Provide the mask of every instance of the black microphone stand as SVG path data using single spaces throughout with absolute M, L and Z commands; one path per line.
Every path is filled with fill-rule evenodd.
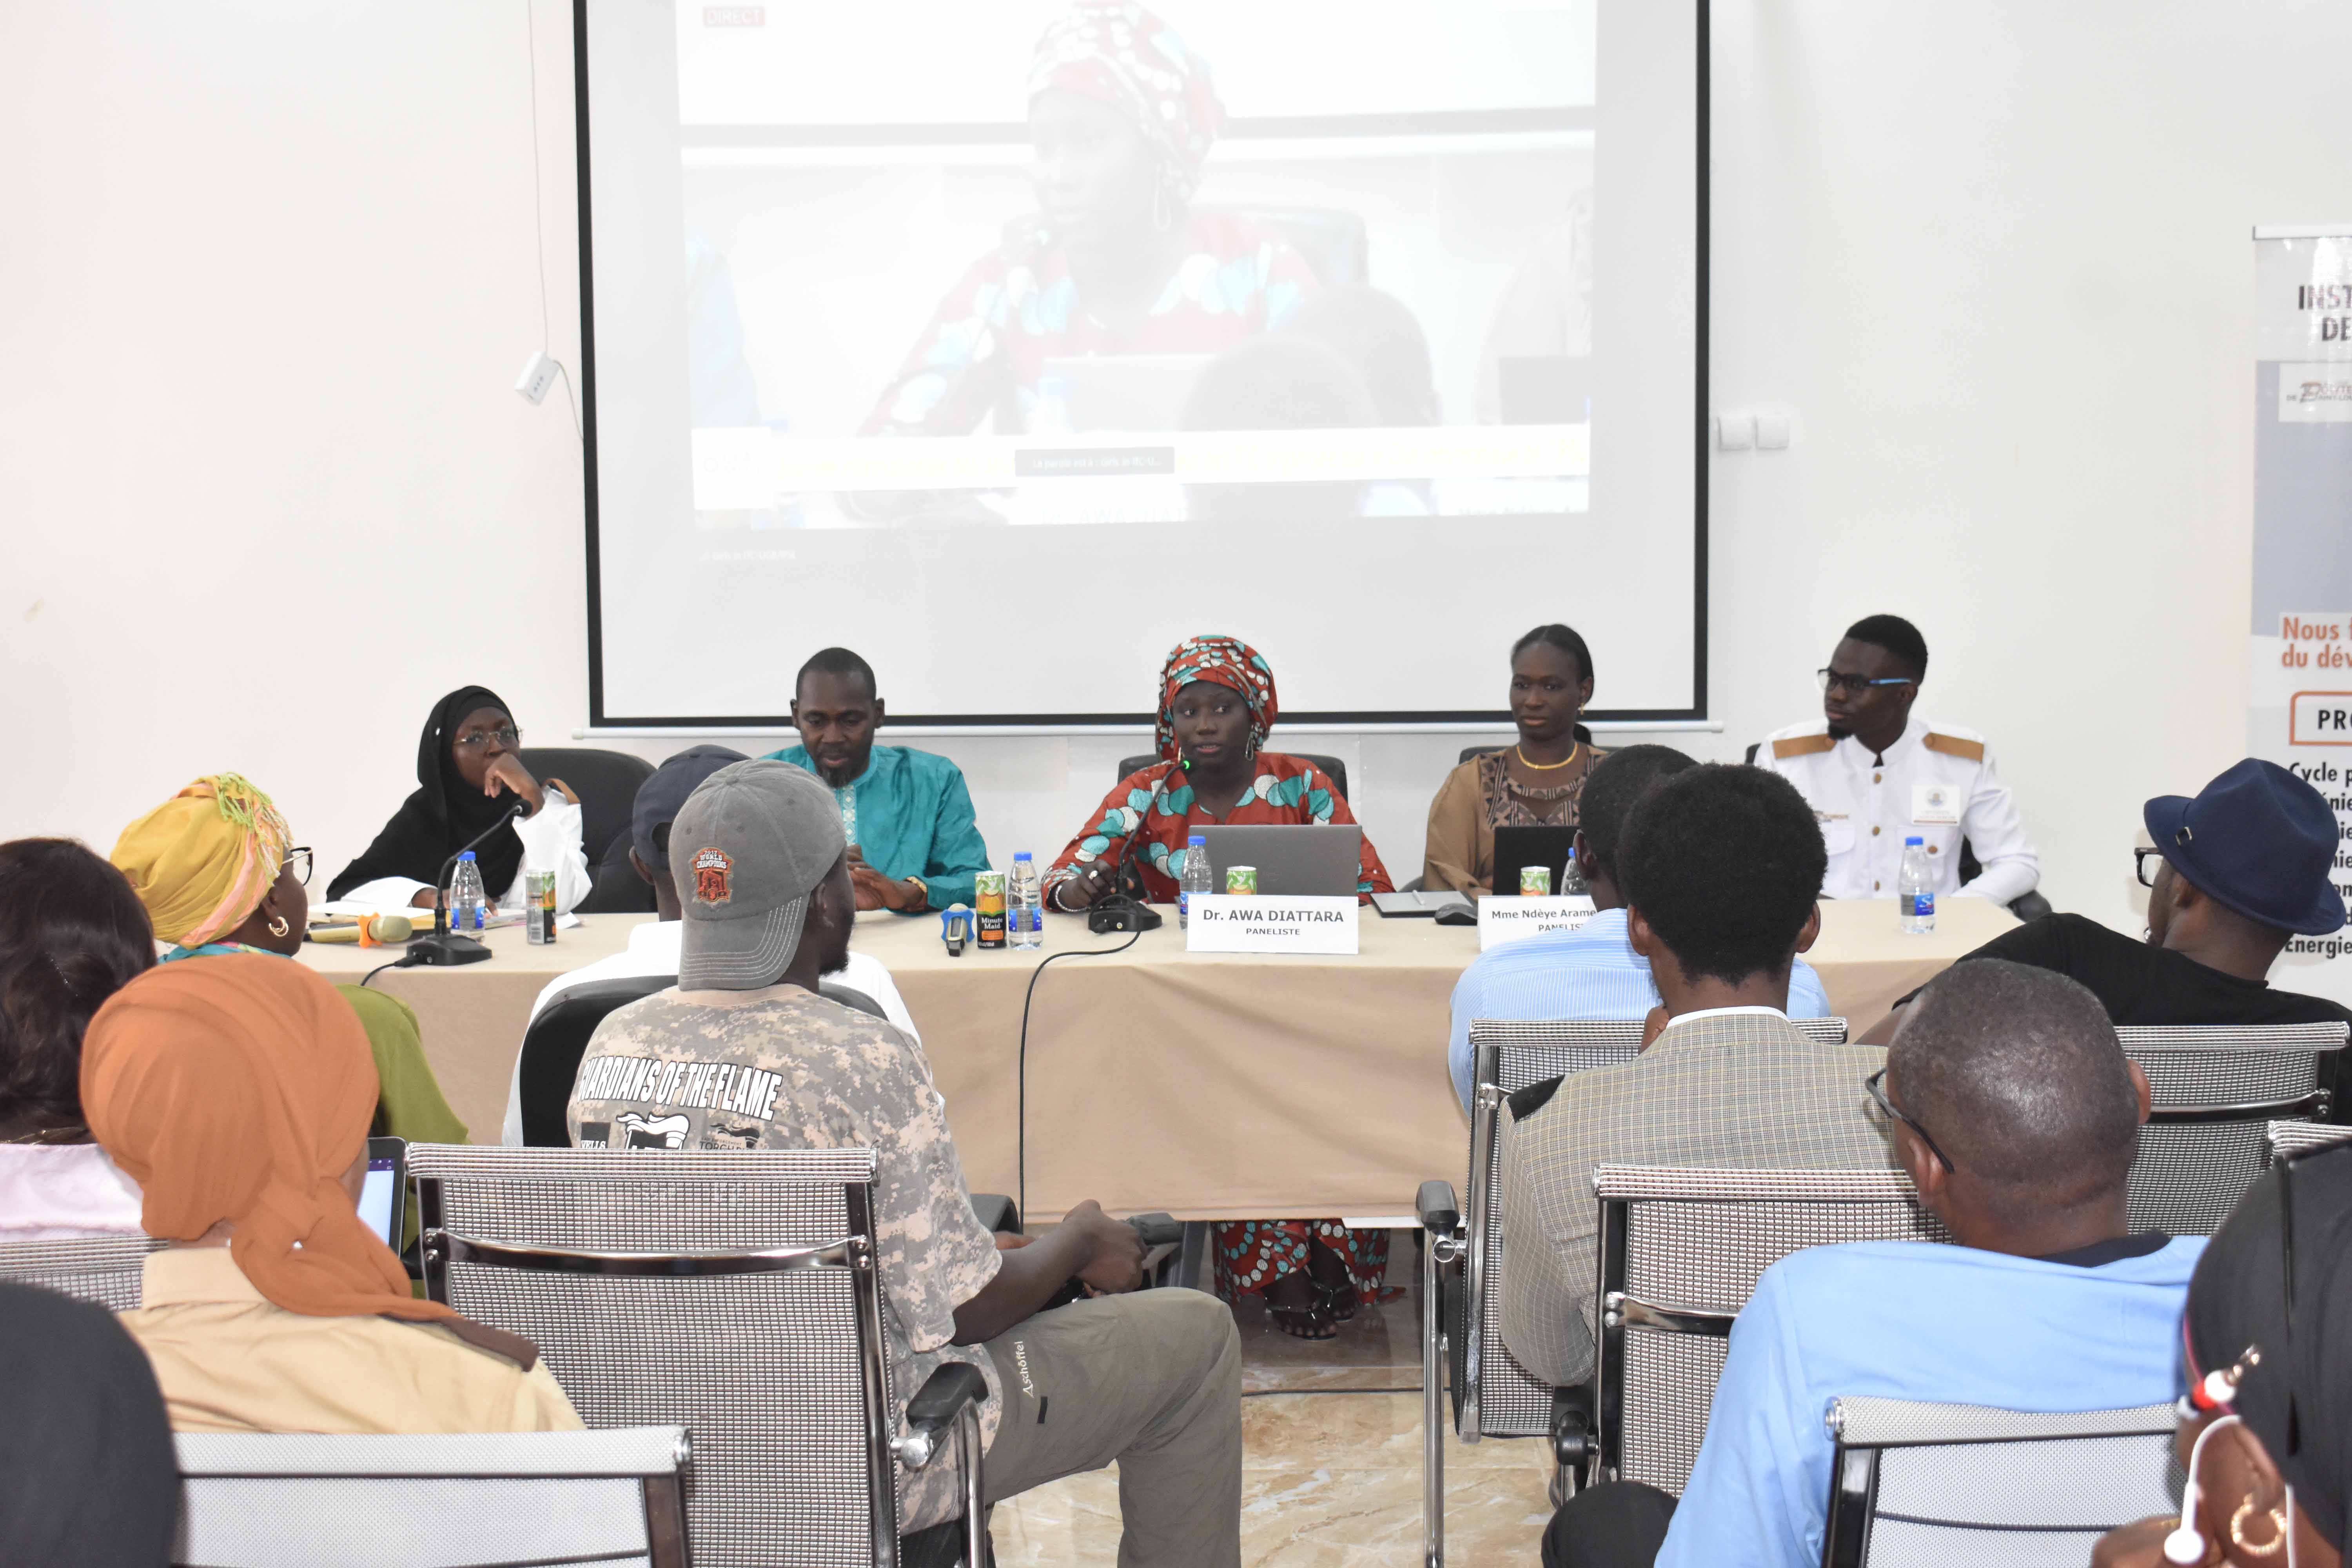
M 474 848 L 515 820 L 530 815 L 528 800 L 520 799 L 487 828 L 446 859 L 436 880 L 434 930 L 430 935 L 415 938 L 399 963 L 403 966 L 453 966 L 483 961 L 491 956 L 490 950 L 479 940 L 449 931 L 446 889 L 454 867 L 466 852 Z

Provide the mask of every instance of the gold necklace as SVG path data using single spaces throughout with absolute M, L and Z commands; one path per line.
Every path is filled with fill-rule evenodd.
M 1532 771 L 1556 771 L 1572 764 L 1580 753 L 1582 744 L 1580 741 L 1575 742 L 1569 757 L 1559 763 L 1549 764 L 1536 764 L 1525 756 L 1523 746 L 1515 745 L 1514 750 L 1522 764 Z

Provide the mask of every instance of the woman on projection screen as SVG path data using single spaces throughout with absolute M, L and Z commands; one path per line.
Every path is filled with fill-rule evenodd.
M 997 432 L 1050 431 L 1068 427 L 1048 363 L 1080 356 L 1213 354 L 1278 327 L 1318 286 L 1308 261 L 1275 233 L 1230 216 L 1193 212 L 1190 204 L 1224 117 L 1206 65 L 1166 23 L 1133 0 L 1080 0 L 1040 37 L 1027 81 L 1037 213 L 971 266 L 948 294 L 863 426 L 866 434 L 967 435 L 992 415 Z

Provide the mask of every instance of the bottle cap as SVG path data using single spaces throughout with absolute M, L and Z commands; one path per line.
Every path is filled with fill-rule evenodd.
M 1205 837 L 1202 835 L 1190 835 L 1187 839 L 1188 847 L 1205 847 Z
M 461 853 L 459 858 L 461 862 L 475 862 L 477 858 L 476 851 L 467 850 Z
M 1915 836 L 1906 837 L 1905 842 L 1907 847 L 1923 845 L 1923 837 Z
M 1027 851 L 1019 851 L 1014 856 L 1015 863 L 1030 861 L 1033 859 L 1032 852 Z

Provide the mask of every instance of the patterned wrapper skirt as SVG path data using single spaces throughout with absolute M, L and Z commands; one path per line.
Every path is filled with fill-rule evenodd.
M 1321 1220 L 1255 1220 L 1224 1223 L 1214 1229 L 1214 1282 L 1218 1296 L 1228 1301 L 1261 1291 L 1286 1274 L 1307 1268 L 1310 1238 L 1319 1240 L 1346 1263 L 1361 1302 L 1376 1300 L 1385 1279 L 1391 1235 L 1384 1228 L 1355 1232 L 1337 1219 Z

